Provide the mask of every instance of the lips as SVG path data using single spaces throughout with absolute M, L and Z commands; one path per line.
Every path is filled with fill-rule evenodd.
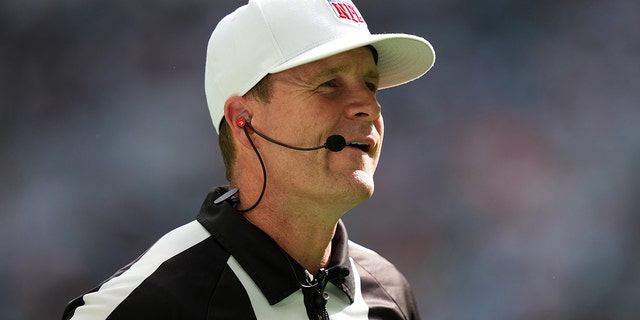
M 356 148 L 362 150 L 363 152 L 367 152 L 370 150 L 370 146 L 369 143 L 365 142 L 355 141 L 350 143 L 346 146 Z

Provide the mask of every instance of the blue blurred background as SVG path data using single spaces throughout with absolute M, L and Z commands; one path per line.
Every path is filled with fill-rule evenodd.
M 640 319 L 640 172 L 640 38 L 637 33 L 640 17 L 640 2 L 633 0 L 521 0 L 460 0 L 396 1 L 356 0 L 372 32 L 404 32 L 422 35 L 432 42 L 438 55 L 435 67 L 421 80 L 379 93 L 386 125 L 385 147 L 376 178 L 376 194 L 345 217 L 352 239 L 383 253 L 411 280 L 424 319 Z M 4 0 L 0 6 L 0 319 L 58 319 L 67 301 L 94 286 L 142 252 L 165 232 L 194 218 L 209 187 L 225 183 L 223 166 L 204 99 L 203 71 L 206 42 L 217 21 L 245 1 L 161 0 L 135 1 L 107 0 Z

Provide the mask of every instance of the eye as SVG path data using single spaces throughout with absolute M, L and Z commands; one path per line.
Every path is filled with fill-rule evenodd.
M 320 86 L 331 87 L 337 87 L 338 85 L 338 84 L 337 80 L 333 79 L 328 81 L 327 81 L 321 84 L 323 85 Z
M 376 92 L 378 88 L 377 89 L 377 84 L 370 82 L 366 82 L 365 84 L 369 90 L 375 93 Z

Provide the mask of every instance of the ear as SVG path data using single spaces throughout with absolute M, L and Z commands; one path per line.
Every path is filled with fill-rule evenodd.
M 246 120 L 250 120 L 252 115 L 251 106 L 245 98 L 238 96 L 233 96 L 226 101 L 224 109 L 225 120 L 236 140 L 240 142 L 245 148 L 252 148 L 248 140 L 244 131 L 245 129 L 252 133 L 249 129 L 238 125 L 238 120 L 243 116 Z

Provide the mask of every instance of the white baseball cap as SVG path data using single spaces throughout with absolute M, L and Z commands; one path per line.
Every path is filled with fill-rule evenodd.
M 217 132 L 221 121 L 224 117 L 224 106 L 227 99 L 233 96 L 243 96 L 265 76 L 270 73 L 275 73 L 357 48 L 369 45 L 373 46 L 379 55 L 377 65 L 380 76 L 379 88 L 383 89 L 399 85 L 419 78 L 431 68 L 435 59 L 435 53 L 430 43 L 421 37 L 405 34 L 371 34 L 362 16 L 351 0 L 249 0 L 248 4 L 241 7 L 221 20 L 214 30 L 208 44 L 205 71 L 205 92 L 212 120 Z

